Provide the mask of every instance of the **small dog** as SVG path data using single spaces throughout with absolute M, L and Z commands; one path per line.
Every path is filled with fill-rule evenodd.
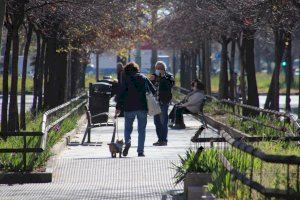
M 118 138 L 115 143 L 115 137 L 117 130 L 117 123 L 114 123 L 114 128 L 112 137 L 111 141 L 112 142 L 107 145 L 109 145 L 109 149 L 111 153 L 111 157 L 114 158 L 116 158 L 116 154 L 119 153 L 119 158 L 123 157 L 122 156 L 123 146 L 124 144 L 123 139 L 119 140 Z M 116 120 L 116 117 L 115 118 Z
M 119 153 L 119 156 L 121 159 L 122 155 L 123 147 L 124 143 L 122 138 L 121 140 L 116 140 L 116 142 L 109 143 L 108 146 L 109 144 L 109 149 L 111 153 L 112 158 L 116 158 L 116 154 Z

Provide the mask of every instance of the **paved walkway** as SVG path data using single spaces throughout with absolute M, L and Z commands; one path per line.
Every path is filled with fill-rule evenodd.
M 107 145 L 111 139 L 112 131 L 112 127 L 108 127 L 96 128 L 92 130 L 92 141 L 103 141 L 103 146 L 70 146 L 61 153 L 55 161 L 53 182 L 48 184 L 31 184 L 7 186 L 3 185 L 0 186 L 0 200 L 22 200 L 71 199 L 157 199 L 172 199 L 172 194 L 182 192 L 183 188 L 182 184 L 175 186 L 173 176 L 175 172 L 172 168 L 172 163 L 179 163 L 178 154 L 183 155 L 188 147 L 194 147 L 190 140 L 200 123 L 191 116 L 186 116 L 185 121 L 188 128 L 184 130 L 169 130 L 169 142 L 167 147 L 155 147 L 151 144 L 156 141 L 155 129 L 152 117 L 148 118 L 145 152 L 146 158 L 137 157 L 137 134 L 136 121 L 132 137 L 132 148 L 130 149 L 128 157 L 120 159 L 112 159 Z M 124 118 L 119 118 L 119 129 L 120 137 L 123 138 L 123 128 Z M 81 141 L 83 133 L 76 135 L 73 141 Z M 212 132 L 208 130 L 205 135 L 212 135 Z

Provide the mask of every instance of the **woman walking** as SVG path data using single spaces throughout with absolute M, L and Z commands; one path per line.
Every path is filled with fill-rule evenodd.
M 139 67 L 135 62 L 130 62 L 125 66 L 124 71 L 124 77 L 123 77 L 119 93 L 117 95 L 116 99 L 117 103 L 116 108 L 116 115 L 120 114 L 120 110 L 124 109 L 125 127 L 124 135 L 125 139 L 125 147 L 123 152 L 123 156 L 127 156 L 129 149 L 131 146 L 131 135 L 133 128 L 133 123 L 136 116 L 138 121 L 138 149 L 137 147 L 138 156 L 141 157 L 145 156 L 144 154 L 145 132 L 146 127 L 147 123 L 147 112 L 148 112 L 146 96 L 146 90 L 149 89 L 153 93 L 155 93 L 155 90 L 151 82 L 143 75 L 139 71 Z

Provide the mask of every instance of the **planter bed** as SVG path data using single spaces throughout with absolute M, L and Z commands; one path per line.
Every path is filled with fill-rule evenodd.
M 47 183 L 52 182 L 52 172 L 48 171 L 50 172 L 28 172 L 23 173 L 17 172 L 16 173 L 10 172 L 1 173 L 0 176 L 0 184 L 15 184 L 34 183 Z
M 85 115 L 82 115 L 78 120 L 77 124 L 72 130 L 68 132 L 63 134 L 62 138 L 54 144 L 51 148 L 52 149 L 47 150 L 46 155 L 50 155 L 46 162 L 43 166 L 35 168 L 32 172 L 14 172 L 0 171 L 0 184 L 15 184 L 36 183 L 47 183 L 52 182 L 52 174 L 54 162 L 54 157 L 64 150 L 64 149 L 67 145 L 68 138 L 72 137 L 73 136 L 79 131 L 79 127 L 80 127 L 85 123 L 85 119 L 86 119 Z

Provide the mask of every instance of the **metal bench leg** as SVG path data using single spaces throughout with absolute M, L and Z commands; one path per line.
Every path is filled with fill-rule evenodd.
M 88 133 L 88 139 L 87 143 L 91 143 L 91 129 L 90 127 L 87 131 Z
M 90 133 L 90 129 L 88 126 L 85 131 L 84 136 L 82 140 L 82 143 L 80 144 L 84 144 L 84 142 L 87 136 L 87 134 Z M 89 135 L 90 135 L 91 134 L 89 134 Z M 90 139 L 90 138 L 89 137 L 89 139 Z
M 200 122 L 205 126 L 203 127 L 208 128 L 207 124 L 203 115 L 200 115 Z
M 84 132 L 84 136 L 82 140 L 81 145 L 88 146 L 102 146 L 102 142 L 91 142 L 91 128 L 89 125 L 86 129 L 85 134 Z M 87 142 L 85 142 L 85 141 L 87 137 Z

